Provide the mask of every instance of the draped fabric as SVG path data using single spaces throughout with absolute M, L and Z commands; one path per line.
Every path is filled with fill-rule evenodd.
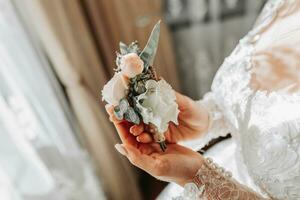
M 142 48 L 144 47 L 155 23 L 160 19 L 162 19 L 160 40 L 154 64 L 159 75 L 163 77 L 176 89 L 180 89 L 177 74 L 176 66 L 173 51 L 172 41 L 168 30 L 162 15 L 162 7 L 163 1 L 159 0 L 155 0 L 151 1 L 147 0 L 142 0 L 138 1 L 134 0 L 112 0 L 108 1 L 100 0 L 85 0 L 81 3 L 85 9 L 86 14 L 89 21 L 92 25 L 92 31 L 96 40 L 96 45 L 102 56 L 102 60 L 105 65 L 110 76 L 112 76 L 115 57 L 115 52 L 118 48 L 119 40 L 128 43 L 137 40 Z
M 134 1 L 130 0 L 120 1 L 74 0 L 70 1 L 58 0 L 14 0 L 23 19 L 34 38 L 43 49 L 53 67 L 58 79 L 64 88 L 81 130 L 81 136 L 95 162 L 103 186 L 107 196 L 112 199 L 141 199 L 138 182 L 138 175 L 133 171 L 133 167 L 115 151 L 114 146 L 119 140 L 105 113 L 103 104 L 100 99 L 100 91 L 105 83 L 113 74 L 115 54 L 120 40 L 127 43 L 137 40 L 144 46 L 154 24 L 160 18 L 161 6 L 160 1 Z M 175 88 L 179 88 L 174 58 L 172 52 L 171 40 L 166 27 L 163 23 L 162 27 L 160 43 L 155 63 L 158 73 L 171 83 Z
M 213 131 L 208 130 L 208 134 L 212 134 L 212 137 L 223 134 L 224 130 L 228 129 L 232 136 L 232 141 L 223 141 L 216 148 L 212 147 L 204 156 L 214 155 L 219 165 L 233 172 L 233 177 L 256 192 L 270 199 L 300 199 L 300 181 L 299 177 L 300 161 L 299 138 L 300 116 L 298 111 L 300 108 L 299 77 L 299 30 L 300 2 L 292 0 L 269 0 L 265 6 L 254 27 L 246 36 L 241 39 L 231 55 L 227 57 L 215 76 L 210 93 L 204 97 L 205 101 L 211 99 L 210 103 L 219 109 L 209 111 L 219 116 L 210 122 Z M 219 189 L 213 186 L 220 186 L 224 183 L 210 184 L 209 188 L 205 185 L 205 196 L 212 194 L 236 194 L 235 198 L 230 196 L 229 199 L 256 199 L 243 197 L 243 188 L 237 189 L 232 193 L 230 187 Z M 207 174 L 201 177 L 208 177 Z M 219 199 L 215 197 L 211 199 Z
M 79 131 L 66 100 L 44 55 L 42 55 L 39 48 L 32 42 L 31 38 L 18 17 L 16 10 L 11 2 L 7 0 L 0 0 L 0 77 L 1 81 L 0 88 L 0 199 L 11 200 L 36 200 L 40 199 L 47 200 L 59 200 L 72 199 L 77 200 L 86 199 L 97 200 L 105 198 L 90 159 L 84 147 L 79 144 L 77 138 Z

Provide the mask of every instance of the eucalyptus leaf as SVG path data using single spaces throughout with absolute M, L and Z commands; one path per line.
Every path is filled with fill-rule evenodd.
M 122 112 L 124 114 L 130 106 L 129 103 L 126 98 L 122 98 L 119 103 L 118 107 L 120 108 L 120 112 Z
M 140 124 L 140 119 L 138 115 L 134 110 L 132 107 L 129 107 L 125 113 L 124 116 L 125 120 L 126 120 L 135 124 Z
M 132 42 L 128 47 L 128 53 L 134 53 L 139 54 L 140 52 L 138 45 L 138 42 L 136 41 L 134 42 Z
M 160 29 L 160 21 L 158 21 L 156 25 L 155 25 L 153 29 L 146 45 L 142 52 L 140 53 L 140 57 L 144 62 L 144 69 L 145 71 L 149 68 L 148 67 L 153 65 L 154 60 L 157 49 L 159 39 Z
M 120 51 L 122 55 L 124 55 L 128 53 L 128 48 L 126 44 L 122 42 L 119 42 Z
M 118 120 L 122 120 L 124 115 L 124 112 L 121 111 L 119 106 L 115 106 L 114 109 L 114 114 Z

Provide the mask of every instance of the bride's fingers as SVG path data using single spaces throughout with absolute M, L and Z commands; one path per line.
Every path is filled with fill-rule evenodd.
M 136 138 L 137 141 L 143 143 L 148 143 L 153 142 L 152 136 L 148 133 L 144 132 L 142 133 L 138 136 Z
M 130 129 L 130 133 L 131 133 L 135 136 L 137 136 L 141 134 L 144 130 L 144 126 L 142 123 L 138 125 L 133 125 Z
M 152 144 L 146 144 L 140 143 L 138 148 L 142 154 L 145 154 L 149 155 L 160 151 L 157 150 L 162 150 L 158 148 Z
M 106 110 L 109 115 L 111 115 L 113 110 L 113 106 L 108 104 L 106 104 L 105 107 Z
M 179 107 L 179 109 L 183 109 L 185 108 L 187 103 L 190 99 L 186 96 L 181 94 L 182 93 L 176 92 L 175 91 L 176 101 Z
M 115 123 L 114 121 L 114 125 L 122 142 L 125 144 L 130 144 L 136 146 L 137 146 L 137 142 L 134 136 L 129 133 L 129 129 L 131 125 L 130 123 L 129 125 L 129 123 L 125 121 L 121 123 Z
M 111 120 L 113 123 L 117 131 L 120 138 L 123 143 L 127 143 L 133 145 L 137 145 L 137 143 L 135 137 L 129 133 L 129 129 L 131 126 L 131 124 L 129 122 L 122 120 L 121 121 L 116 119 L 117 118 L 113 118 L 114 115 L 113 110 L 113 106 L 105 106 L 106 109 L 112 120 Z
M 146 154 L 142 154 L 138 149 L 131 145 L 125 144 L 122 145 L 126 151 L 126 156 L 132 164 L 148 172 L 150 172 L 154 169 L 155 159 L 152 157 Z
M 106 106 L 105 104 L 105 108 L 107 112 L 109 115 L 109 120 L 114 123 L 118 123 L 122 121 L 120 120 L 118 120 L 115 115 L 114 112 L 114 107 L 111 105 L 107 104 Z

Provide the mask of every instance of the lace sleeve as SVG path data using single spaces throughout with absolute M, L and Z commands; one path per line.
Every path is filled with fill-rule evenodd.
M 231 173 L 226 171 L 222 168 L 213 163 L 210 158 L 206 158 L 205 161 L 194 178 L 193 183 L 189 183 L 184 186 L 184 191 L 181 196 L 174 198 L 174 200 L 270 200 L 260 196 L 260 195 L 253 191 L 249 188 L 239 183 L 231 177 Z
M 198 104 L 200 104 L 206 108 L 208 110 L 209 114 L 209 127 L 205 133 L 200 135 L 202 136 L 200 141 L 199 148 L 201 148 L 207 144 L 213 139 L 217 138 L 221 136 L 226 136 L 229 132 L 230 134 L 230 130 L 229 126 L 226 121 L 222 111 L 219 107 L 215 102 L 213 93 L 212 92 L 208 92 L 203 98 L 203 99 L 198 101 Z

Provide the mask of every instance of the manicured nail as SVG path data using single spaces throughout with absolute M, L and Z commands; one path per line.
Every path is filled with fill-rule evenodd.
M 108 111 L 110 106 L 111 105 L 107 104 L 105 106 L 106 111 Z
M 120 144 L 116 144 L 115 147 L 117 151 L 121 154 L 125 156 L 127 155 L 127 150 Z
M 139 143 L 140 141 L 140 137 L 138 137 L 140 136 L 136 137 L 136 139 Z
M 132 135 L 135 131 L 135 126 L 131 126 L 129 130 L 131 134 L 132 132 Z

